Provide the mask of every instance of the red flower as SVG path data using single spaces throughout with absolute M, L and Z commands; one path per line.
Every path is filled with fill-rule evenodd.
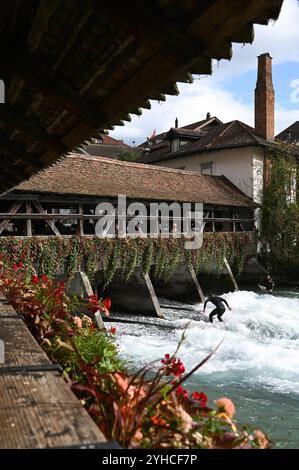
M 89 303 L 88 307 L 89 311 L 93 314 L 95 314 L 100 308 L 98 297 L 97 295 L 91 295 L 87 298 L 89 298 Z
M 17 264 L 15 262 L 12 266 L 12 268 L 14 271 L 18 271 L 19 268 Z
M 176 388 L 176 390 L 175 391 L 177 396 L 182 398 L 184 399 L 188 399 L 188 391 L 185 389 L 180 385 Z
M 182 375 L 185 371 L 185 368 L 183 363 L 182 363 L 180 359 L 177 359 L 177 361 L 174 361 L 172 365 L 172 372 L 174 376 L 178 377 Z
M 111 327 L 110 330 L 110 332 L 114 335 L 116 332 L 116 327 Z
M 47 282 L 48 281 L 48 277 L 46 275 L 42 274 L 42 278 L 43 282 Z
M 35 285 L 38 284 L 39 280 L 38 276 L 37 275 L 33 275 L 32 279 L 32 283 Z
M 167 365 L 165 364 L 169 364 L 170 356 L 170 354 L 165 354 L 164 359 L 161 360 L 161 363 Z
M 19 268 L 22 268 L 23 267 L 23 263 L 21 262 L 19 262 L 18 265 Z
M 168 376 L 172 373 L 175 377 L 179 377 L 185 372 L 185 368 L 184 365 L 180 359 L 178 358 L 179 359 L 174 358 L 170 360 L 170 356 L 169 354 L 165 354 L 165 358 L 160 361 L 166 366 L 165 369 L 165 375 Z
M 208 399 L 208 397 L 202 392 L 197 392 L 197 391 L 192 394 L 192 399 L 195 401 L 199 402 L 199 403 L 201 407 L 205 407 L 207 403 Z
M 103 300 L 102 303 L 105 309 L 109 311 L 111 307 L 111 299 L 109 298 L 107 298 Z

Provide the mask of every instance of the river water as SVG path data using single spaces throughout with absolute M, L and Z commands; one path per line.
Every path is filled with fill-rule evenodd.
M 212 324 L 199 320 L 202 304 L 192 306 L 174 303 L 165 300 L 161 302 L 168 307 L 163 307 L 164 320 L 146 317 L 126 316 L 125 318 L 137 322 L 127 324 L 116 322 L 118 341 L 121 355 L 131 363 L 131 367 L 135 370 L 149 362 L 175 350 L 186 324 L 190 322 L 185 339 L 178 354 L 188 370 L 198 363 L 224 338 L 223 343 L 215 354 L 184 386 L 190 390 L 204 391 L 208 395 L 210 405 L 216 397 L 228 396 L 233 400 L 237 408 L 237 418 L 240 423 L 249 424 L 260 428 L 271 438 L 276 448 L 299 448 L 299 289 L 277 291 L 273 294 L 249 291 L 241 291 L 222 295 L 233 308 L 232 312 L 227 311 L 224 316 L 224 324 L 218 322 L 217 317 Z M 211 303 L 207 313 L 212 309 Z M 139 324 L 142 320 L 147 324 Z

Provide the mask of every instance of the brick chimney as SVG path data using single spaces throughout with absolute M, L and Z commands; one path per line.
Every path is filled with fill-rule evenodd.
M 258 135 L 268 140 L 275 140 L 274 119 L 274 114 L 275 94 L 272 79 L 272 59 L 269 53 L 264 53 L 258 57 L 258 73 L 255 94 L 255 130 Z

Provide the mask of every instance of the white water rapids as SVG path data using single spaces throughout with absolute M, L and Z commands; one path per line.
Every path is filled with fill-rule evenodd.
M 116 323 L 120 350 L 121 355 L 133 364 L 134 369 L 175 350 L 186 324 L 188 323 L 187 336 L 181 347 L 178 355 L 189 370 L 203 359 L 224 338 L 223 343 L 215 354 L 189 381 L 187 388 L 202 390 L 208 393 L 210 399 L 224 395 L 232 397 L 239 408 L 238 420 L 259 425 L 276 441 L 277 446 L 288 447 L 299 447 L 299 291 L 276 292 L 275 295 L 248 291 L 241 291 L 222 295 L 234 310 L 223 315 L 224 324 L 218 322 L 215 316 L 213 324 L 198 320 L 202 305 L 188 306 L 168 303 L 168 308 L 163 308 L 164 320 L 138 317 L 138 321 L 143 320 L 150 325 Z M 207 314 L 214 308 L 212 304 L 208 304 Z M 136 316 L 130 316 L 129 320 L 136 320 Z

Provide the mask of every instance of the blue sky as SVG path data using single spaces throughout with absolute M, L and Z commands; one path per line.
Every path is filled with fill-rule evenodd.
M 213 66 L 213 74 L 209 76 L 194 76 L 194 84 L 179 84 L 180 95 L 176 97 L 167 96 L 166 102 L 160 103 L 153 101 L 151 110 L 144 110 L 141 117 L 132 116 L 132 121 L 124 126 L 115 128 L 109 135 L 123 140 L 130 145 L 135 141 L 136 145 L 142 142 L 156 129 L 157 133 L 167 130 L 174 125 L 174 121 L 177 116 L 180 125 L 185 125 L 205 118 L 207 111 L 226 122 L 237 119 L 253 126 L 254 116 L 253 103 L 257 69 L 257 56 L 262 53 L 269 52 L 273 58 L 273 76 L 276 98 L 276 105 L 275 124 L 277 133 L 299 119 L 299 0 L 285 0 L 278 20 L 266 26 L 255 26 L 255 39 L 252 45 L 233 44 L 233 57 L 231 61 L 225 61 L 215 62 Z

